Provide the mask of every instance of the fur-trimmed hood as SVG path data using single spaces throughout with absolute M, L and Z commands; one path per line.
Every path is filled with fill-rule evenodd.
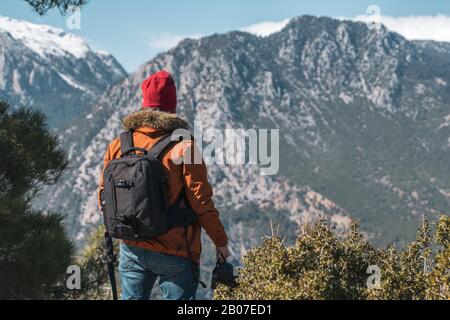
M 125 130 L 135 130 L 139 128 L 151 128 L 157 130 L 172 131 L 178 129 L 189 129 L 189 126 L 185 120 L 179 117 L 175 114 L 151 110 L 144 110 L 135 112 L 125 117 L 122 121 L 122 125 Z

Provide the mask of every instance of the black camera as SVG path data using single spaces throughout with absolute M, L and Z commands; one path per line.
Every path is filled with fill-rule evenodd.
M 234 269 L 233 265 L 225 261 L 223 262 L 219 260 L 218 260 L 214 269 L 212 273 L 211 286 L 212 289 L 215 289 L 218 285 L 219 284 L 223 284 L 227 286 L 234 286 L 236 277 L 234 275 Z

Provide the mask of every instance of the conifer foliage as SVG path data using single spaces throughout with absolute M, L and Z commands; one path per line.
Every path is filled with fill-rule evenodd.
M 87 4 L 88 0 L 24 0 L 40 15 L 45 15 L 50 9 L 57 8 L 61 14 L 66 14 L 70 11 L 71 7 L 79 7 L 83 6 Z
M 59 147 L 57 138 L 46 129 L 45 118 L 41 113 L 25 109 L 11 110 L 8 104 L 0 101 L 0 287 L 0 299 L 48 299 L 57 298 L 67 268 L 72 262 L 73 247 L 64 230 L 61 215 L 57 213 L 36 211 L 31 208 L 30 202 L 42 184 L 55 183 L 67 166 L 65 154 Z

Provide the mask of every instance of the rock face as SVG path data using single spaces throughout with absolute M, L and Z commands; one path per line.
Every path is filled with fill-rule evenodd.
M 448 209 L 450 200 L 449 164 L 450 148 L 450 45 L 440 43 L 407 41 L 402 37 L 385 29 L 372 30 L 362 23 L 304 16 L 292 20 L 281 32 L 263 38 L 240 32 L 215 35 L 197 40 L 185 40 L 172 50 L 159 55 L 137 71 L 109 89 L 87 115 L 62 135 L 72 159 L 72 168 L 60 186 L 50 191 L 45 203 L 66 213 L 69 231 L 82 245 L 87 235 L 101 221 L 96 205 L 96 188 L 103 155 L 109 142 L 121 132 L 121 118 L 140 107 L 140 84 L 150 74 L 161 69 L 169 70 L 176 79 L 179 97 L 179 113 L 193 123 L 201 123 L 204 128 L 280 129 L 281 165 L 279 175 L 262 177 L 257 166 L 211 165 L 209 174 L 216 193 L 216 201 L 232 238 L 232 250 L 239 255 L 243 253 L 274 225 L 279 225 L 281 234 L 292 239 L 295 235 L 296 224 L 320 213 L 330 216 L 341 228 L 349 224 L 349 217 L 358 220 L 371 239 L 381 245 L 391 242 L 403 243 L 411 238 L 423 212 L 432 217 Z M 214 136 L 205 136 L 205 142 L 213 141 Z
M 7 99 L 15 106 L 23 105 L 41 110 L 47 114 L 50 126 L 59 129 L 69 125 L 73 119 L 86 111 L 88 106 L 98 99 L 105 91 L 108 86 L 124 78 L 127 74 L 122 67 L 111 54 L 95 52 L 80 38 L 74 35 L 66 33 L 62 30 L 44 25 L 39 25 L 0 16 L 0 96 Z

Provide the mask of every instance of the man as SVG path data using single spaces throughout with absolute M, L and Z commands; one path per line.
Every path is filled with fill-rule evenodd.
M 207 179 L 207 170 L 203 161 L 197 164 L 193 161 L 179 161 L 196 151 L 195 143 L 190 140 L 178 143 L 162 156 L 162 163 L 168 174 L 168 192 L 169 204 L 173 204 L 182 196 L 184 206 L 189 206 L 197 216 L 197 223 L 187 228 L 177 226 L 163 236 L 145 241 L 122 241 L 120 248 L 120 256 L 119 271 L 121 279 L 123 300 L 148 300 L 155 282 L 158 277 L 164 300 L 194 300 L 199 282 L 199 263 L 201 252 L 201 228 L 204 228 L 216 246 L 219 259 L 224 260 L 230 255 L 227 245 L 228 239 L 212 199 L 213 191 Z M 177 105 L 176 88 L 173 80 L 169 73 L 162 71 L 149 77 L 142 85 L 143 101 L 142 110 L 129 115 L 123 119 L 124 130 L 133 130 L 133 146 L 149 150 L 165 133 L 188 128 L 187 123 L 175 114 Z M 111 160 L 121 158 L 121 140 L 118 138 L 109 145 L 104 160 L 105 168 Z M 100 180 L 99 197 L 103 191 L 103 174 Z

